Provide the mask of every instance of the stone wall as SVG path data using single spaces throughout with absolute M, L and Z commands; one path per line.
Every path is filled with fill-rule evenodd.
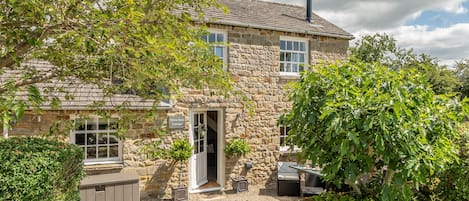
M 138 147 L 135 142 L 142 139 L 149 141 L 159 139 L 153 128 L 161 126 L 165 127 L 166 116 L 185 116 L 186 121 L 184 130 L 171 131 L 164 138 L 166 148 L 176 139 L 189 139 L 190 115 L 191 110 L 198 109 L 218 109 L 224 112 L 224 139 L 225 143 L 235 138 L 242 138 L 247 140 L 252 150 L 247 156 L 240 158 L 225 157 L 224 165 L 225 177 L 224 189 L 231 189 L 231 178 L 241 174 L 248 178 L 250 185 L 261 185 L 267 188 L 275 188 L 277 165 L 278 160 L 295 160 L 295 154 L 280 153 L 279 147 L 280 141 L 277 120 L 281 114 L 288 111 L 291 105 L 285 96 L 285 85 L 289 82 L 299 80 L 294 76 L 282 76 L 279 72 L 279 41 L 281 36 L 301 37 L 309 39 L 310 63 L 318 63 L 322 61 L 334 61 L 342 59 L 346 56 L 349 41 L 342 39 L 281 32 L 229 26 L 211 25 L 211 28 L 226 30 L 229 44 L 228 51 L 227 69 L 240 90 L 252 101 L 254 112 L 251 116 L 242 102 L 235 97 L 229 98 L 210 96 L 210 90 L 201 90 L 183 89 L 184 95 L 180 100 L 175 100 L 173 109 L 161 112 L 161 123 L 157 121 L 143 122 L 136 122 L 131 125 L 128 131 L 123 150 L 123 164 L 113 165 L 90 166 L 86 168 L 88 174 L 134 171 L 140 176 L 142 198 L 156 199 L 169 198 L 171 191 L 170 187 L 178 184 L 179 172 L 179 167 L 167 161 L 161 160 L 152 161 L 147 159 L 138 151 Z M 36 135 L 40 133 L 47 133 L 51 125 L 57 120 L 68 120 L 71 114 L 85 114 L 91 111 L 47 111 L 40 115 L 28 114 L 11 130 L 11 135 Z M 189 167 L 186 163 L 182 168 L 182 182 L 189 185 Z M 252 161 L 254 165 L 252 169 L 246 170 L 243 163 L 247 161 Z
M 207 92 L 189 93 L 176 103 L 175 110 L 183 111 L 187 114 L 191 108 L 223 108 L 225 113 L 225 141 L 229 142 L 232 138 L 245 138 L 251 146 L 251 153 L 237 161 L 227 158 L 225 166 L 225 187 L 229 189 L 231 178 L 236 176 L 240 172 L 249 179 L 250 184 L 257 185 L 264 185 L 268 187 L 275 187 L 277 163 L 281 157 L 290 160 L 296 158 L 290 154 L 281 155 L 279 148 L 280 141 L 277 120 L 281 114 L 288 111 L 291 105 L 285 96 L 285 85 L 292 81 L 296 81 L 300 77 L 284 76 L 280 75 L 279 70 L 280 60 L 279 56 L 280 51 L 279 42 L 281 36 L 305 38 L 309 39 L 310 62 L 314 64 L 324 61 L 334 61 L 342 59 L 346 56 L 348 45 L 348 40 L 318 36 L 310 36 L 303 34 L 293 34 L 289 33 L 231 26 L 212 25 L 211 27 L 220 30 L 226 30 L 229 45 L 228 50 L 228 70 L 238 87 L 254 104 L 254 115 L 250 115 L 243 109 L 243 105 L 235 100 L 225 100 L 217 97 L 213 98 L 207 97 Z M 244 170 L 244 161 L 253 161 L 254 167 L 250 170 Z

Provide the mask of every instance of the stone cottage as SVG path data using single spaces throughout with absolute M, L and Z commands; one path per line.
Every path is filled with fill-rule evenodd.
M 88 116 L 86 120 L 79 120 L 71 130 L 69 140 L 82 147 L 85 153 L 85 168 L 88 175 L 125 172 L 136 172 L 140 180 L 140 194 L 143 199 L 148 198 L 158 199 L 170 197 L 171 187 L 178 182 L 179 171 L 166 160 L 149 160 L 139 152 L 138 140 L 151 140 L 157 136 L 152 133 L 159 127 L 165 127 L 169 130 L 163 141 L 168 144 L 179 138 L 187 139 L 195 148 L 192 158 L 182 169 L 184 173 L 182 179 L 187 185 L 190 193 L 195 193 L 227 189 L 231 187 L 231 178 L 241 174 L 247 177 L 250 185 L 260 185 L 269 188 L 276 188 L 277 161 L 290 159 L 293 153 L 284 145 L 284 140 L 288 133 L 288 127 L 278 126 L 277 121 L 280 115 L 289 110 L 290 105 L 285 96 L 285 84 L 299 80 L 299 73 L 308 69 L 307 65 L 325 61 L 340 60 L 346 56 L 348 45 L 353 36 L 345 31 L 303 7 L 253 0 L 219 0 L 231 10 L 226 14 L 218 10 L 207 10 L 206 17 L 210 20 L 208 24 L 210 34 L 205 37 L 207 41 L 213 44 L 214 52 L 225 62 L 224 67 L 231 75 L 237 86 L 253 103 L 254 114 L 249 115 L 242 103 L 210 95 L 208 91 L 201 90 L 183 89 L 184 96 L 176 100 L 160 102 L 161 121 L 139 121 L 131 122 L 124 141 L 119 140 L 116 136 L 116 124 L 113 118 L 107 119 L 94 115 Z M 78 86 L 71 82 L 66 84 L 75 96 L 75 100 L 63 100 L 61 109 L 46 108 L 42 114 L 27 113 L 21 121 L 10 131 L 10 135 L 28 135 L 49 130 L 57 120 L 73 120 L 78 116 L 93 113 L 87 106 L 101 97 L 103 91 L 92 85 Z M 151 108 L 152 102 L 128 95 L 117 96 L 107 99 L 103 98 L 103 109 L 112 109 L 111 105 L 128 102 L 130 109 L 139 112 Z M 226 143 L 235 138 L 243 138 L 248 142 L 252 150 L 247 156 L 235 160 L 226 156 L 223 150 Z M 47 69 L 48 62 L 32 61 L 26 64 Z M 249 160 L 254 166 L 248 170 L 243 165 Z M 199 134 L 200 129 L 207 132 L 203 135 Z M 113 117 L 118 118 L 119 114 L 115 113 Z

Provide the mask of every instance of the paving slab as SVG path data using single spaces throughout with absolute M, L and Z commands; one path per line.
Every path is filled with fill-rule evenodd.
M 231 190 L 220 191 L 207 193 L 190 194 L 190 200 L 193 201 L 299 201 L 303 200 L 299 197 L 283 196 L 277 196 L 276 189 L 266 189 L 260 186 L 249 186 L 249 191 L 247 192 L 236 193 Z

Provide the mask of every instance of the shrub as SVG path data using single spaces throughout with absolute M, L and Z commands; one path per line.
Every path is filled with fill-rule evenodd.
M 314 197 L 306 198 L 305 201 L 372 201 L 375 199 L 367 197 L 357 198 L 355 198 L 359 196 L 353 196 L 352 194 L 342 193 L 330 192 L 326 192 Z
M 288 134 L 288 140 L 300 148 L 304 157 L 321 166 L 324 180 L 339 185 L 348 184 L 358 194 L 363 193 L 361 188 L 364 184 L 361 179 L 365 176 L 369 177 L 377 172 L 384 172 L 384 177 L 378 178 L 379 197 L 383 200 L 409 200 L 413 197 L 411 187 L 426 184 L 428 176 L 443 169 L 457 159 L 457 150 L 452 141 L 458 136 L 454 126 L 462 120 L 461 104 L 451 96 L 435 95 L 426 79 L 414 69 L 394 71 L 383 65 L 352 60 L 333 64 L 323 64 L 312 66 L 310 71 L 303 73 L 299 82 L 295 82 L 290 91 L 289 98 L 293 103 L 292 110 L 281 118 L 284 125 L 289 125 L 291 129 Z
M 80 148 L 72 144 L 38 138 L 26 137 L 12 137 L 8 139 L 0 139 L 0 200 L 79 200 L 79 185 L 83 175 L 83 154 Z
M 180 162 L 186 161 L 190 158 L 192 154 L 193 148 L 186 140 L 175 140 L 177 141 L 173 142 L 169 150 L 168 154 L 169 158 L 175 161 Z
M 226 145 L 226 146 L 224 150 L 227 155 L 234 156 L 243 156 L 249 153 L 250 152 L 250 148 L 246 141 L 239 139 L 235 139 Z
M 460 145 L 460 149 L 459 156 L 460 160 L 449 165 L 444 171 L 437 174 L 430 180 L 431 182 L 417 192 L 419 200 L 469 200 L 469 121 L 459 126 L 458 130 L 460 137 L 458 142 Z

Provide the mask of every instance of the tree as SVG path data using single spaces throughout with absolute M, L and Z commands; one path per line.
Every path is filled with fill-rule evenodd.
M 88 0 L 36 0 L 32 1 L 12 0 L 0 1 L 0 76 L 8 72 L 21 72 L 22 76 L 0 81 L 0 104 L 7 103 L 7 100 L 21 92 L 26 92 L 37 99 L 19 100 L 21 104 L 35 105 L 34 101 L 41 101 L 43 97 L 51 97 L 50 101 L 55 101 L 53 93 L 61 90 L 60 86 L 48 90 L 48 94 L 39 94 L 40 90 L 34 89 L 34 84 L 54 80 L 66 80 L 70 77 L 79 78 L 82 82 L 99 85 L 109 96 L 124 91 L 132 90 L 141 97 L 154 99 L 156 104 L 167 94 L 178 95 L 181 88 L 211 88 L 218 94 L 224 94 L 232 89 L 233 85 L 227 73 L 221 69 L 222 61 L 215 56 L 207 43 L 200 39 L 205 32 L 203 10 L 208 7 L 224 8 L 214 0 L 200 0 L 196 1 L 186 0 L 177 1 L 161 0 L 136 1 L 130 0 L 108 0 L 104 1 Z M 41 71 L 33 67 L 20 65 L 27 60 L 43 60 L 55 65 L 51 70 Z M 12 112 L 2 110 L 3 114 Z
M 298 83 L 293 84 L 289 97 L 293 104 L 292 110 L 281 118 L 283 123 L 290 126 L 289 137 L 290 142 L 301 148 L 304 157 L 321 166 L 325 179 L 338 185 L 349 184 L 357 194 L 365 193 L 373 187 L 377 187 L 378 192 L 374 192 L 383 200 L 409 200 L 412 194 L 410 182 L 416 187 L 426 182 L 427 177 L 443 169 L 445 165 L 457 159 L 457 146 L 452 142 L 457 133 L 455 127 L 461 119 L 459 102 L 445 95 L 436 95 L 425 77 L 415 69 L 406 69 L 394 70 L 379 63 L 364 62 L 354 59 L 335 64 L 323 64 L 310 67 L 314 70 L 305 72 Z M 372 186 L 360 180 L 366 176 L 370 178 Z
M 395 39 L 388 35 L 379 33 L 377 34 L 364 36 L 356 42 L 354 47 L 350 48 L 350 55 L 351 59 L 369 63 L 378 63 L 388 67 L 393 70 L 408 69 L 416 69 L 425 76 L 435 93 L 440 94 L 457 92 L 460 85 L 461 84 L 456 75 L 455 71 L 448 68 L 448 66 L 438 64 L 438 60 L 437 59 L 425 54 L 415 54 L 412 49 L 408 50 L 397 46 Z
M 456 74 L 458 79 L 461 84 L 459 85 L 458 92 L 460 93 L 461 97 L 469 97 L 469 60 L 467 59 L 466 59 L 456 62 Z

